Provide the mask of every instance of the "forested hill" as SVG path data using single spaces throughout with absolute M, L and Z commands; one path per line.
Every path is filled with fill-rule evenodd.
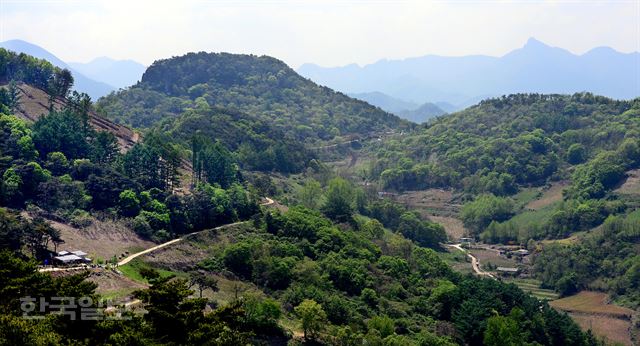
M 281 61 L 271 57 L 222 53 L 208 53 L 200 52 L 158 61 L 152 64 L 143 75 L 141 82 L 131 88 L 114 93 L 100 100 L 98 106 L 109 116 L 119 121 L 137 127 L 149 127 L 168 117 L 176 117 L 189 108 L 205 103 L 210 106 L 236 110 L 255 116 L 276 126 L 293 138 L 306 141 L 328 140 L 349 135 L 362 137 L 410 127 L 409 123 L 368 104 L 314 83 L 302 77 Z
M 508 195 L 516 192 L 519 186 L 530 184 L 539 185 L 554 177 L 564 176 L 568 174 L 565 168 L 585 162 L 603 152 L 615 150 L 625 142 L 637 144 L 640 127 L 637 116 L 640 112 L 640 100 L 618 101 L 586 93 L 571 95 L 518 94 L 487 100 L 460 112 L 439 118 L 399 143 L 391 142 L 383 145 L 377 152 L 378 160 L 372 173 L 381 180 L 385 187 L 401 190 L 445 186 L 451 186 L 473 193 L 489 192 L 498 195 Z
M 108 132 L 114 135 L 121 150 L 127 149 L 134 145 L 139 139 L 138 134 L 124 126 L 116 124 L 96 114 L 89 105 L 89 100 L 86 96 L 76 93 L 70 93 L 75 81 L 69 70 L 59 68 L 45 60 L 35 58 L 26 54 L 20 54 L 0 48 L 0 87 L 7 85 L 6 88 L 0 88 L 0 112 L 11 114 L 33 123 L 43 116 L 48 114 L 51 109 L 60 110 L 69 105 L 86 106 L 89 118 L 89 122 L 93 128 L 99 131 Z

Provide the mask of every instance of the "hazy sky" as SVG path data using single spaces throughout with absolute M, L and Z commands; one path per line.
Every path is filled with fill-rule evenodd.
M 29 1 L 0 0 L 0 40 L 21 39 L 40 45 L 66 61 L 86 61 L 99 56 L 136 60 L 148 65 L 154 60 L 193 51 L 221 51 L 272 55 L 283 60 L 295 68 L 307 61 L 330 67 L 349 63 L 368 64 L 384 58 L 395 59 L 429 54 L 450 55 L 482 54 L 498 56 L 523 45 L 531 35 L 548 44 L 565 48 L 575 53 L 582 53 L 594 47 L 606 45 L 623 52 L 640 51 L 640 0 L 610 1 L 320 1 L 146 1 L 126 0 L 91 1 L 87 0 Z

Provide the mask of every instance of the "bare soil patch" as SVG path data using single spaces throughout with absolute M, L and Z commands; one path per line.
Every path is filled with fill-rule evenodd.
M 91 274 L 87 280 L 96 283 L 98 286 L 95 292 L 102 296 L 116 299 L 131 295 L 133 291 L 146 288 L 149 286 L 148 285 L 133 280 L 108 269 L 97 268 L 92 271 Z
M 633 310 L 619 306 L 613 305 L 608 303 L 608 298 L 607 294 L 601 292 L 587 291 L 582 291 L 575 295 L 554 301 L 552 305 L 556 308 L 569 312 L 587 313 L 603 315 L 608 315 L 614 317 L 629 319 L 633 315 Z
M 429 215 L 428 218 L 434 222 L 441 224 L 444 228 L 450 240 L 456 241 L 467 234 L 467 232 L 462 221 L 453 217 L 443 216 Z
M 570 183 L 567 181 L 553 182 L 550 187 L 543 191 L 543 195 L 538 199 L 532 201 L 526 205 L 526 209 L 538 210 L 556 202 L 561 201 L 563 197 L 562 192 Z
M 605 337 L 609 342 L 617 342 L 627 345 L 633 345 L 632 338 L 631 338 L 633 326 L 631 321 L 634 311 L 630 309 L 614 305 L 608 303 L 608 297 L 605 293 L 588 291 L 583 291 L 575 295 L 550 302 L 550 305 L 557 309 L 568 312 L 581 327 L 585 330 L 592 329 L 595 334 L 601 337 Z
M 569 314 L 572 318 L 583 330 L 587 330 L 591 329 L 596 336 L 603 337 L 609 343 L 617 343 L 631 346 L 633 343 L 630 334 L 631 323 L 628 321 L 615 318 L 586 314 L 571 313 Z
M 456 201 L 452 190 L 436 189 L 426 189 L 428 190 L 412 191 L 408 191 L 401 194 L 396 197 L 397 201 L 405 205 L 422 213 L 426 216 L 432 215 L 449 216 L 456 215 L 462 206 Z
M 102 259 L 107 260 L 115 256 L 119 258 L 127 253 L 131 253 L 157 245 L 150 241 L 142 239 L 124 224 L 120 221 L 103 221 L 93 218 L 93 222 L 90 226 L 83 228 L 77 228 L 67 224 L 51 220 L 48 220 L 54 228 L 60 231 L 61 237 L 65 242 L 58 246 L 58 251 L 63 250 L 81 250 L 89 254 L 88 256 L 93 259 Z M 53 251 L 53 245 L 50 246 Z
M 623 184 L 614 191 L 619 194 L 628 195 L 640 195 L 640 169 L 635 169 L 627 172 L 627 178 Z

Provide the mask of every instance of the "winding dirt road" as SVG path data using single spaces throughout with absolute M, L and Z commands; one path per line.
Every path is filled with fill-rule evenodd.
M 207 231 L 212 229 L 207 229 L 201 231 L 189 233 L 179 238 L 174 239 L 150 248 L 141 251 L 128 256 L 117 263 L 117 266 L 125 265 L 134 259 L 138 257 L 152 252 L 168 246 L 179 242 L 191 236 Z M 77 266 L 79 267 L 58 268 L 54 267 L 46 268 L 42 268 L 37 271 L 41 272 L 68 271 L 88 269 L 91 267 L 87 266 Z M 249 221 L 241 221 L 216 227 L 212 230 L 218 230 L 237 225 L 248 222 Z M 268 206 L 274 204 L 274 200 L 268 197 L 263 198 L 267 201 L 259 204 L 262 206 Z
M 461 251 L 467 255 L 471 260 L 472 267 L 474 271 L 477 275 L 490 277 L 491 278 L 496 279 L 494 275 L 485 271 L 481 270 L 479 260 L 466 250 L 460 246 L 462 245 L 460 244 L 455 244 L 453 245 L 447 245 L 449 246 L 457 249 Z

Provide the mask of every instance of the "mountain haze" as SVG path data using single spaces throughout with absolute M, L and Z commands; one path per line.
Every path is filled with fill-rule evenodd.
M 376 92 L 358 93 L 349 93 L 348 96 L 364 101 L 370 104 L 378 107 L 386 111 L 396 114 L 399 112 L 403 111 L 416 109 L 420 104 L 392 97 L 383 93 L 375 91 Z
M 87 63 L 81 63 L 75 62 L 69 63 L 70 66 L 81 73 L 93 79 L 109 84 L 116 88 L 124 88 L 133 85 L 139 81 L 146 68 L 141 64 L 132 60 L 116 60 L 106 57 L 99 57 Z
M 640 53 L 621 53 L 607 47 L 595 48 L 579 56 L 563 49 L 549 46 L 531 37 L 524 46 L 501 57 L 478 55 L 451 57 L 429 55 L 401 60 L 383 60 L 362 67 L 353 64 L 342 67 L 326 68 L 311 64 L 302 65 L 298 70 L 300 74 L 317 82 L 343 92 L 362 93 L 376 91 L 418 103 L 443 101 L 462 106 L 467 106 L 489 97 L 507 94 L 528 92 L 539 93 L 570 93 L 586 91 L 618 99 L 630 99 L 640 95 Z
M 8 40 L 10 41 L 1 42 L 0 47 L 12 51 L 19 53 L 24 53 L 40 59 L 44 59 L 56 66 L 62 68 L 66 68 L 71 71 L 74 78 L 74 90 L 86 93 L 94 99 L 96 99 L 107 94 L 115 89 L 112 85 L 98 81 L 88 77 L 43 48 L 25 41 L 19 40 Z

